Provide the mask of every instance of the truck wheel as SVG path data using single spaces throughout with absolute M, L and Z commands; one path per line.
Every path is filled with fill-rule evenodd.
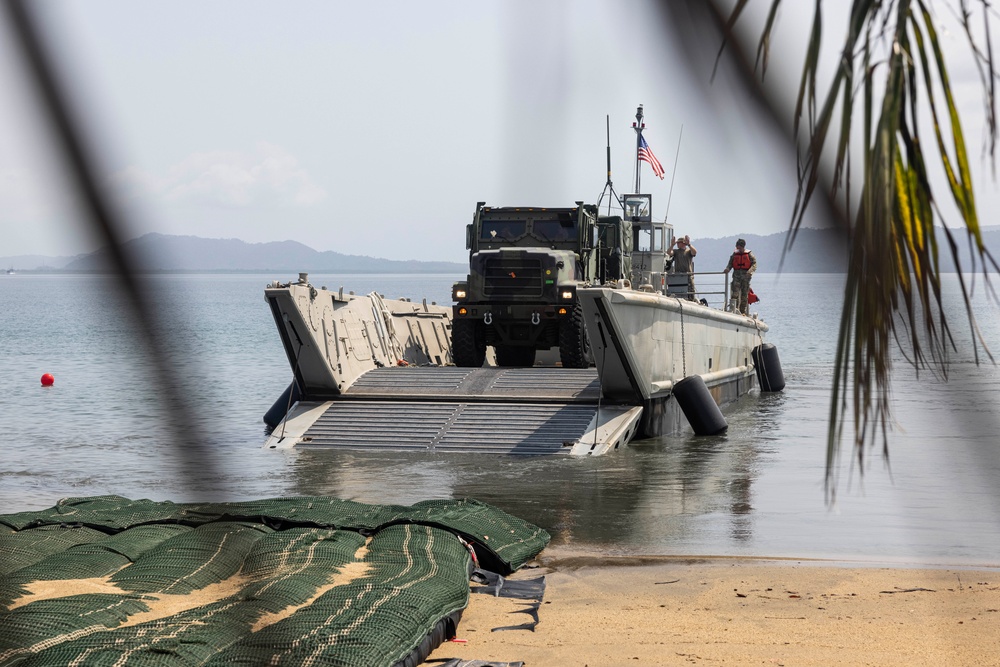
M 498 345 L 496 348 L 496 357 L 498 366 L 503 367 L 530 367 L 534 365 L 536 350 L 532 347 L 518 346 Z
M 471 320 L 453 320 L 452 329 L 452 356 L 457 367 L 482 367 L 485 360 L 486 346 L 484 338 L 478 322 Z
M 560 356 L 563 368 L 589 368 L 593 360 L 591 348 L 584 323 L 582 307 L 577 303 L 571 315 L 560 323 L 559 339 L 560 343 Z

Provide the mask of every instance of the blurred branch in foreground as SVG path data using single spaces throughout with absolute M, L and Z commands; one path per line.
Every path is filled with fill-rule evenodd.
M 88 144 L 79 119 L 59 78 L 51 51 L 46 46 L 32 4 L 23 0 L 6 0 L 6 13 L 24 58 L 26 68 L 35 86 L 62 164 L 80 199 L 82 212 L 94 228 L 100 240 L 108 249 L 111 265 L 128 297 L 129 309 L 122 315 L 132 320 L 138 335 L 145 339 L 147 353 L 154 365 L 162 392 L 162 409 L 168 417 L 174 448 L 183 458 L 185 479 L 194 491 L 202 493 L 217 486 L 197 486 L 196 480 L 212 482 L 216 478 L 214 460 L 198 430 L 197 407 L 185 398 L 180 379 L 163 344 L 161 332 L 171 331 L 174 325 L 160 323 L 136 270 L 136 262 L 124 249 L 124 220 L 115 208 L 111 197 L 99 184 L 93 150 Z
M 921 0 L 858 0 L 852 4 L 844 43 L 826 95 L 818 95 L 824 11 L 817 2 L 792 115 L 761 85 L 769 57 L 780 0 L 772 0 L 756 49 L 756 62 L 751 66 L 747 41 L 736 30 L 749 0 L 732 2 L 661 1 L 665 22 L 681 42 L 692 64 L 704 65 L 708 43 L 722 46 L 715 56 L 741 75 L 746 89 L 798 149 L 798 190 L 785 249 L 790 251 L 812 197 L 837 221 L 847 237 L 850 256 L 836 354 L 828 437 L 826 475 L 828 495 L 835 497 L 837 459 L 848 409 L 853 412 L 854 456 L 863 472 L 866 448 L 881 435 L 883 455 L 888 457 L 889 393 L 894 345 L 913 368 L 948 376 L 948 354 L 957 348 L 942 303 L 940 252 L 949 252 L 955 263 L 968 318 L 976 364 L 980 359 L 979 347 L 992 360 L 972 313 L 970 287 L 963 276 L 956 235 L 945 225 L 928 167 L 937 160 L 946 177 L 947 190 L 967 233 L 973 273 L 980 270 L 993 297 L 988 271 L 1000 269 L 984 244 L 974 196 L 964 136 L 943 53 L 932 2 Z M 995 70 L 989 29 L 992 16 L 988 0 L 959 0 L 957 19 L 969 43 L 982 87 L 988 134 L 987 147 L 992 161 L 996 142 Z M 935 150 L 925 151 L 917 119 L 925 104 L 931 116 Z M 863 158 L 859 198 L 851 200 L 852 149 Z M 948 249 L 939 249 L 934 224 L 942 225 Z M 982 37 L 976 38 L 976 21 L 982 20 Z M 832 161 L 823 151 L 835 151 Z

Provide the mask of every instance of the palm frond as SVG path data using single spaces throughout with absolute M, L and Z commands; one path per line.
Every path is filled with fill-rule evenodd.
M 854 455 L 862 472 L 867 448 L 881 435 L 883 455 L 888 457 L 888 432 L 891 418 L 889 389 L 894 352 L 899 351 L 917 374 L 926 368 L 947 378 L 949 353 L 956 345 L 942 305 L 940 249 L 935 231 L 943 220 L 928 165 L 939 163 L 946 177 L 947 191 L 966 230 L 974 271 L 978 263 L 988 284 L 988 269 L 1000 270 L 984 243 L 975 202 L 965 138 L 929 0 L 853 0 L 847 34 L 827 95 L 817 98 L 817 78 L 823 33 L 821 4 L 817 2 L 794 112 L 793 136 L 801 138 L 798 191 L 785 248 L 790 249 L 812 198 L 822 182 L 835 197 L 842 189 L 846 210 L 852 212 L 848 271 L 835 360 L 827 453 L 827 488 L 832 498 L 836 488 L 837 460 L 846 414 L 853 413 Z M 990 0 L 980 0 L 986 45 L 981 48 L 974 36 L 968 0 L 961 0 L 960 22 L 972 48 L 983 89 L 990 157 L 994 152 L 997 131 L 994 83 L 997 77 L 989 38 Z M 992 361 L 975 321 L 957 244 L 950 229 L 943 226 L 949 252 L 957 270 L 978 363 L 980 347 Z M 861 192 L 856 205 L 851 202 L 851 145 L 860 136 L 864 139 Z M 935 155 L 926 153 L 917 113 L 925 103 L 932 119 Z M 773 0 L 758 48 L 758 63 L 766 63 L 778 0 Z M 832 175 L 824 179 L 822 157 L 829 146 L 835 147 Z M 839 125 L 832 126 L 839 105 Z M 731 27 L 740 13 L 730 15 Z

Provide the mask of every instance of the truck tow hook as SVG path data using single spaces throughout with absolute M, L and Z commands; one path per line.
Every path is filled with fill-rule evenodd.
M 534 325 L 538 325 L 540 322 L 540 316 L 538 312 L 533 312 L 531 318 L 531 323 Z
M 484 323 L 487 325 L 491 325 L 493 320 L 491 312 L 487 312 L 484 317 Z

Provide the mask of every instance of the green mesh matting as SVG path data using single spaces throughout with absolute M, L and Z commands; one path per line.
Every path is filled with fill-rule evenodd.
M 542 550 L 549 538 L 546 532 L 486 504 L 469 500 L 431 501 L 409 506 L 375 506 L 323 497 L 287 498 L 236 503 L 180 504 L 104 496 L 67 499 L 48 510 L 0 516 L 0 667 L 39 665 L 328 665 L 392 667 L 412 654 L 437 625 L 456 618 L 467 605 L 469 592 L 470 543 L 479 559 L 508 574 Z
M 411 506 L 373 505 L 324 497 L 283 498 L 230 503 L 179 504 L 146 500 L 131 500 L 117 496 L 94 497 L 64 499 L 51 509 L 0 516 L 0 524 L 22 531 L 27 528 L 57 525 L 74 525 L 106 531 L 116 531 L 152 523 L 172 523 L 194 526 L 220 521 L 251 521 L 277 527 L 294 525 L 313 526 L 370 532 L 394 523 L 417 523 L 439 526 L 460 534 L 476 545 L 477 554 L 488 568 L 503 574 L 516 570 L 548 544 L 549 535 L 543 530 L 484 503 L 469 499 L 424 501 Z M 0 535 L 0 545 L 11 536 Z

